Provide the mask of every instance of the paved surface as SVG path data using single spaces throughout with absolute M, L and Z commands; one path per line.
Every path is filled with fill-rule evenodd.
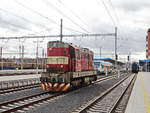
M 38 74 L 31 74 L 29 75 L 19 75 L 15 76 L 17 75 L 13 76 L 14 75 L 10 76 L 1 76 L 0 78 L 0 82 L 3 81 L 9 81 L 16 80 L 27 79 L 38 78 L 42 75 Z
M 130 97 L 125 113 L 150 113 L 150 72 L 139 72 L 137 76 L 137 79 L 133 88 L 133 90 Z

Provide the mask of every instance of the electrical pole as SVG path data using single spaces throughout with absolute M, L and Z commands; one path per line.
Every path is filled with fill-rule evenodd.
M 21 53 L 21 45 L 19 44 L 19 58 L 18 58 L 18 61 L 19 61 L 19 66 L 17 67 L 17 71 L 18 69 L 21 69 L 21 65 L 23 64 L 21 63 L 21 55 L 22 53 Z M 20 40 L 19 40 L 20 41 Z M 20 65 L 21 64 L 21 65 Z
M 118 58 L 117 53 L 117 27 L 115 27 L 115 67 L 117 70 L 117 56 Z
M 3 62 L 2 53 L 2 49 L 4 48 L 0 47 L 0 52 L 1 64 L 1 70 L 3 70 Z
M 100 59 L 101 57 L 101 51 L 102 47 L 100 45 Z
M 45 51 L 44 53 L 44 47 L 42 50 L 42 68 L 44 72 L 44 59 L 45 61 L 44 55 Z
M 63 25 L 63 20 L 61 18 L 60 30 L 60 40 L 62 43 L 63 36 L 62 32 L 63 28 L 62 29 Z
M 24 46 L 22 44 L 22 51 L 21 64 L 21 69 L 23 69 L 23 64 L 24 52 Z
M 38 52 L 39 47 L 39 43 L 42 43 L 44 41 L 39 41 L 37 37 L 37 41 L 33 41 L 33 43 L 37 43 L 36 52 L 36 70 L 38 75 L 38 66 L 39 62 L 38 59 L 39 61 L 38 57 L 39 53 Z
M 36 65 L 37 73 L 38 75 L 38 42 L 39 42 L 37 38 L 37 44 L 36 57 L 36 61 L 37 67 Z

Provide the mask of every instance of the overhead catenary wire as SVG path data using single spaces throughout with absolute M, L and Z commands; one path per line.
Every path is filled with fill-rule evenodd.
M 113 5 L 111 0 L 107 0 L 109 3 L 111 7 L 113 13 L 114 13 L 114 16 L 116 20 L 117 26 L 119 32 L 119 28 L 124 35 L 124 36 L 118 36 L 121 37 L 120 40 L 121 40 L 121 38 L 122 38 L 122 40 L 132 40 L 127 38 L 122 38 L 122 37 L 124 37 L 126 33 L 124 33 L 124 30 L 122 30 L 122 27 L 120 23 L 120 20 L 115 9 L 114 5 Z M 135 41 L 132 39 L 133 41 Z M 138 42 L 137 40 L 136 42 Z
M 104 0 L 101 0 L 101 1 L 103 5 L 106 10 L 107 13 L 111 20 L 113 25 L 116 26 L 116 23 L 110 12 L 105 3 Z M 100 5 L 99 2 L 99 0 L 97 0 L 99 5 Z
M 11 25 L 11 27 L 19 28 L 27 31 L 31 31 L 32 30 L 22 26 L 20 26 L 16 24 L 8 22 L 8 21 L 0 19 L 2 20 L 0 21 L 8 25 Z M 34 33 L 39 34 L 38 32 L 34 32 L 33 30 Z
M 111 0 L 108 0 L 109 3 L 111 7 L 113 13 L 116 20 L 117 25 L 119 30 L 119 27 L 121 29 L 123 27 L 121 27 L 119 18 L 115 9 L 114 5 L 113 5 Z M 123 31 L 123 30 L 122 29 L 122 31 Z
M 116 19 L 116 21 L 120 26 L 120 22 L 116 11 L 114 5 L 113 5 L 111 0 L 108 0 L 108 3 L 109 1 L 111 8 L 112 6 L 112 10 Z
M 75 25 L 77 26 L 85 32 L 88 33 L 90 32 L 84 28 L 77 23 L 64 13 L 62 11 L 56 7 L 51 3 L 47 0 L 42 0 L 45 4 L 46 5 L 53 8 L 54 9 L 60 14 L 69 20 Z
M 9 22 L 5 20 L 0 19 L 2 20 L 0 21 L 6 24 L 11 25 L 11 27 L 19 28 L 23 30 L 30 31 L 31 33 L 31 31 L 35 34 L 41 34 L 38 32 L 36 32 L 31 29 L 30 29 L 26 27 L 22 26 Z M 15 15 L 15 14 L 8 11 L 0 8 L 0 11 L 3 11 L 8 13 L 12 15 L 17 17 L 17 15 Z M 22 17 L 18 17 L 18 18 L 22 18 L 23 20 L 28 21 L 26 19 Z
M 111 0 L 105 0 L 107 1 L 108 1 L 110 5 L 112 10 L 111 10 L 114 14 L 114 16 L 112 16 L 110 10 L 108 8 L 110 7 L 107 7 L 104 1 L 104 0 L 101 0 L 110 18 L 111 19 L 114 26 L 117 26 L 118 29 L 121 29 L 122 27 L 120 24 L 120 20 L 119 19 L 116 11 L 113 5 Z M 143 44 L 141 43 L 145 43 L 146 42 L 139 41 L 132 39 L 127 38 L 123 38 L 123 36 L 118 36 L 121 38 L 117 38 L 117 40 L 130 41 L 132 41 L 137 42 Z M 121 30 L 124 34 L 125 34 L 124 31 L 125 30 Z M 113 17 L 114 17 L 114 18 L 113 19 Z M 116 21 L 115 22 L 115 20 L 116 20 Z M 124 35 L 124 36 L 125 36 L 126 35 Z
M 114 6 L 112 3 L 112 0 L 108 0 L 112 8 L 112 10 L 114 13 L 114 15 L 117 21 L 118 29 L 119 29 L 122 31 L 120 31 L 122 35 L 123 34 L 123 36 L 121 35 L 118 37 L 120 37 L 119 40 L 127 41 L 131 41 L 135 42 L 139 44 L 144 44 L 145 42 L 146 41 L 142 41 L 129 38 L 125 38 L 126 34 L 123 29 L 120 23 L 120 20 Z M 119 30 L 118 30 L 118 31 L 119 31 Z
M 48 17 L 43 15 L 35 10 L 21 3 L 16 0 L 14 0 L 15 2 L 16 3 L 21 6 L 25 8 L 26 9 L 31 10 L 29 11 L 33 12 L 41 17 L 46 19 L 50 22 L 54 24 L 59 24 L 57 22 L 53 20 Z
M 52 29 L 50 28 L 49 28 L 46 26 L 38 23 L 32 22 L 29 20 L 25 18 L 14 13 L 6 10 L 5 9 L 1 9 L 0 7 L 0 11 L 2 11 L 16 17 L 22 19 L 22 20 L 30 23 L 37 26 L 45 28 L 47 30 Z
M 7 39 L 5 40 L 14 39 L 25 39 L 23 40 L 28 39 L 34 39 L 41 38 L 39 39 L 46 38 L 58 38 L 61 36 L 59 35 L 36 35 L 32 36 L 33 35 L 29 36 L 9 36 L 11 37 L 0 36 L 0 40 Z M 115 33 L 100 33 L 102 34 L 98 33 L 100 34 L 72 34 L 68 35 L 70 34 L 66 35 L 63 35 L 63 37 L 83 37 L 81 38 L 85 37 L 89 37 L 94 36 L 94 37 L 103 36 L 103 38 L 106 36 L 115 36 Z M 140 43 L 145 43 L 143 40 L 143 42 L 135 40 L 130 39 L 130 40 L 127 38 L 118 38 L 118 40 L 131 41 L 137 42 Z
M 46 16 L 38 12 L 39 12 L 19 2 L 17 0 L 14 0 L 16 4 L 16 3 L 24 8 L 32 12 L 33 13 L 40 16 L 41 17 L 49 21 L 50 23 L 56 24 L 57 26 L 55 26 L 59 28 L 59 23 L 58 23 L 55 21 L 47 16 Z M 70 30 L 75 32 L 81 33 L 80 31 L 77 30 L 75 30 L 71 28 L 68 28 L 68 27 L 64 27 L 66 29 L 70 31 Z M 83 32 L 82 33 L 83 33 Z
M 77 18 L 79 19 L 77 20 L 80 20 L 85 26 L 89 27 L 87 23 L 79 16 L 77 15 L 79 14 L 77 14 L 71 9 L 60 0 L 59 1 L 60 5 L 61 4 L 67 9 Z
M 0 37 L 0 39 L 24 39 L 24 38 L 28 39 L 33 38 L 33 39 L 37 38 L 35 39 L 39 38 L 43 38 L 43 37 L 47 38 L 60 37 L 60 35 L 38 35 L 34 36 L 20 36 L 6 37 Z M 87 37 L 91 36 L 89 37 L 94 36 L 115 36 L 115 33 L 102 33 L 104 34 L 100 33 L 102 34 L 73 34 L 67 35 L 63 35 L 63 37 L 86 37 L 89 36 Z

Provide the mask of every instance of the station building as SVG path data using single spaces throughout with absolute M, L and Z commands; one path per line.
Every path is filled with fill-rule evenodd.
M 150 27 L 147 32 L 146 41 L 146 59 L 144 60 L 139 60 L 140 66 L 142 66 L 142 70 L 146 72 L 150 72 Z
M 149 61 L 150 59 L 150 27 L 147 32 L 146 41 L 146 57 Z

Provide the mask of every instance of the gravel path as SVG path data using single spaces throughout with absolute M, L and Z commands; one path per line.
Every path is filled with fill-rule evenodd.
M 82 89 L 71 92 L 67 94 L 64 97 L 54 100 L 51 102 L 43 104 L 39 107 L 33 108 L 29 111 L 27 112 L 30 113 L 68 113 L 74 110 L 84 103 L 90 100 L 96 96 L 100 95 L 103 92 L 117 82 L 123 78 L 124 76 L 119 77 L 121 78 L 116 78 L 103 82 L 103 83 L 91 85 L 87 87 L 82 88 Z

